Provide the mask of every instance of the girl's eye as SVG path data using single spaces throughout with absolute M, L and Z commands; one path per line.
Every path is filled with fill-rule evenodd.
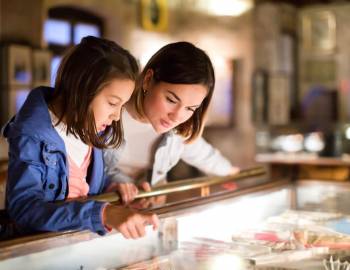
M 109 105 L 113 107 L 115 107 L 119 104 L 116 104 L 109 102 Z
M 177 102 L 168 97 L 166 97 L 167 101 L 171 103 L 175 103 Z

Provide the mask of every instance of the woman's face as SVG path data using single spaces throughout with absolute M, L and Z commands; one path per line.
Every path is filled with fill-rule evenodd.
M 113 121 L 119 121 L 122 107 L 130 98 L 135 86 L 135 82 L 131 80 L 127 79 L 115 79 L 101 90 L 95 97 L 91 103 L 91 108 L 94 115 L 96 128 L 98 132 L 105 130 L 107 126 L 111 125 Z
M 207 89 L 204 85 L 198 84 L 174 84 L 163 82 L 156 82 L 151 81 L 143 86 L 146 91 L 144 99 L 144 111 L 148 121 L 151 123 L 155 131 L 160 134 L 166 132 L 187 121 L 192 116 L 194 112 L 201 104 L 207 94 Z

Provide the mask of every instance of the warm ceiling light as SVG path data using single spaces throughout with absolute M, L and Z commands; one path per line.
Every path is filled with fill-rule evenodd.
M 251 0 L 198 0 L 198 8 L 210 14 L 216 15 L 219 16 L 238 16 L 244 13 L 253 7 L 253 1 Z

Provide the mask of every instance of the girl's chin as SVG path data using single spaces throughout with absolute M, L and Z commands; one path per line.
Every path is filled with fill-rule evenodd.
M 105 129 L 108 127 L 104 125 L 102 126 L 98 129 L 98 132 L 102 132 L 106 130 Z

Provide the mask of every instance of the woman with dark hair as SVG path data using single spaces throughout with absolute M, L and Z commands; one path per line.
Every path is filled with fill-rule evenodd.
M 212 96 L 215 83 L 214 71 L 210 59 L 204 51 L 187 42 L 179 42 L 166 45 L 151 57 L 137 81 L 136 89 L 123 112 L 123 122 L 125 134 L 125 141 L 120 149 L 108 149 L 104 151 L 104 157 L 107 175 L 115 183 L 113 188 L 119 191 L 124 202 L 130 202 L 138 192 L 138 184 L 145 190 L 150 190 L 150 186 L 166 182 L 166 174 L 181 159 L 208 174 L 223 175 L 236 173 L 240 170 L 235 167 L 201 137 L 205 122 L 205 118 Z
M 6 198 L 6 207 L 9 214 L 22 232 L 43 231 L 81 230 L 86 229 L 102 234 L 112 228 L 119 230 L 127 238 L 137 238 L 145 234 L 145 225 L 150 224 L 157 228 L 158 220 L 156 215 L 139 213 L 126 208 L 92 200 L 81 201 L 73 199 L 99 194 L 105 190 L 110 182 L 104 177 L 102 148 L 119 146 L 123 139 L 123 132 L 120 120 L 121 107 L 128 101 L 135 87 L 135 83 L 138 73 L 138 66 L 133 56 L 127 51 L 111 41 L 93 37 L 85 37 L 79 44 L 71 49 L 64 57 L 59 68 L 54 88 L 40 87 L 32 90 L 19 112 L 4 128 L 4 135 L 9 143 L 9 162 Z

